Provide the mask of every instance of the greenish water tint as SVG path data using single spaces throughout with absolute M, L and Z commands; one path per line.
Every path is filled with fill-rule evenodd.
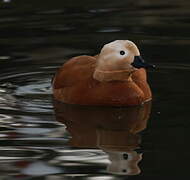
M 189 61 L 190 53 L 190 2 L 186 0 L 151 1 L 147 0 L 127 1 L 115 1 L 111 0 L 93 1 L 56 0 L 52 1 L 22 0 L 2 1 L 0 3 L 0 179 L 56 179 L 83 179 L 90 180 L 99 179 L 103 180 L 140 179 L 153 179 L 159 177 L 166 177 L 189 178 L 190 144 L 189 145 L 190 133 L 189 108 L 190 104 L 190 86 L 188 78 L 190 77 L 190 65 Z M 51 80 L 57 68 L 70 57 L 83 54 L 93 55 L 98 53 L 102 45 L 116 39 L 129 39 L 135 42 L 138 46 L 144 59 L 149 62 L 157 65 L 157 71 L 148 71 L 148 77 L 154 96 L 151 108 L 147 111 L 142 108 L 133 109 L 111 108 L 103 109 L 85 107 L 81 108 L 58 105 L 52 100 Z M 134 119 L 141 123 L 134 124 Z

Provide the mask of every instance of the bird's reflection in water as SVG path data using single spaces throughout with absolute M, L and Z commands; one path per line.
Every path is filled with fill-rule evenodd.
M 125 175 L 138 175 L 141 171 L 138 164 L 142 159 L 142 154 L 137 151 L 140 147 L 141 141 L 141 137 L 138 133 L 145 129 L 147 125 L 147 123 L 151 109 L 151 102 L 148 102 L 141 106 L 131 107 L 126 108 L 114 107 L 95 107 L 72 105 L 65 104 L 58 102 L 54 102 L 54 104 L 56 115 L 56 120 L 66 125 L 68 130 L 72 137 L 69 143 L 70 146 L 80 148 L 98 148 L 104 151 L 108 156 L 110 162 L 107 166 L 107 172 L 112 174 Z

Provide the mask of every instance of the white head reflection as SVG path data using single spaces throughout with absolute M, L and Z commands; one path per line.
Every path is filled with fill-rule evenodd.
M 141 171 L 138 165 L 138 164 L 142 159 L 142 153 L 138 153 L 135 151 L 122 152 L 116 151 L 108 151 L 105 153 L 107 153 L 109 157 L 110 163 L 107 167 L 107 172 L 114 174 L 123 175 L 137 175 L 141 173 Z

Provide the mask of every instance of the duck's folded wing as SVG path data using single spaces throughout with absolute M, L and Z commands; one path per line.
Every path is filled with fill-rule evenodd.
M 58 89 L 62 88 L 75 86 L 78 82 L 83 81 L 91 76 L 94 70 L 96 62 L 96 58 L 95 58 L 91 56 L 79 56 L 71 59 L 62 66 L 57 72 L 53 80 L 53 89 Z

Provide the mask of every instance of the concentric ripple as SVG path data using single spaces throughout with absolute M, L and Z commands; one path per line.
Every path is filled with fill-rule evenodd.
M 50 74 L 46 74 L 43 72 L 32 72 L 28 73 L 23 73 L 11 75 L 7 76 L 7 79 L 3 79 L 4 83 L 0 84 L 1 91 L 0 92 L 1 93 L 0 106 L 1 109 L 11 109 L 26 112 L 48 113 L 52 113 L 51 92 L 51 79 Z M 10 81 L 11 78 L 11 83 Z M 17 85 L 20 84 L 22 85 Z
M 65 126 L 55 121 L 53 108 L 52 104 L 51 81 L 51 77 L 55 70 L 55 67 L 49 67 L 37 68 L 41 71 L 30 72 L 16 73 L 10 74 L 5 77 L 0 78 L 4 82 L 0 84 L 0 120 L 1 124 L 0 143 L 1 145 L 10 144 L 19 145 L 24 145 L 53 146 L 51 145 L 58 146 L 67 142 L 70 138 Z

